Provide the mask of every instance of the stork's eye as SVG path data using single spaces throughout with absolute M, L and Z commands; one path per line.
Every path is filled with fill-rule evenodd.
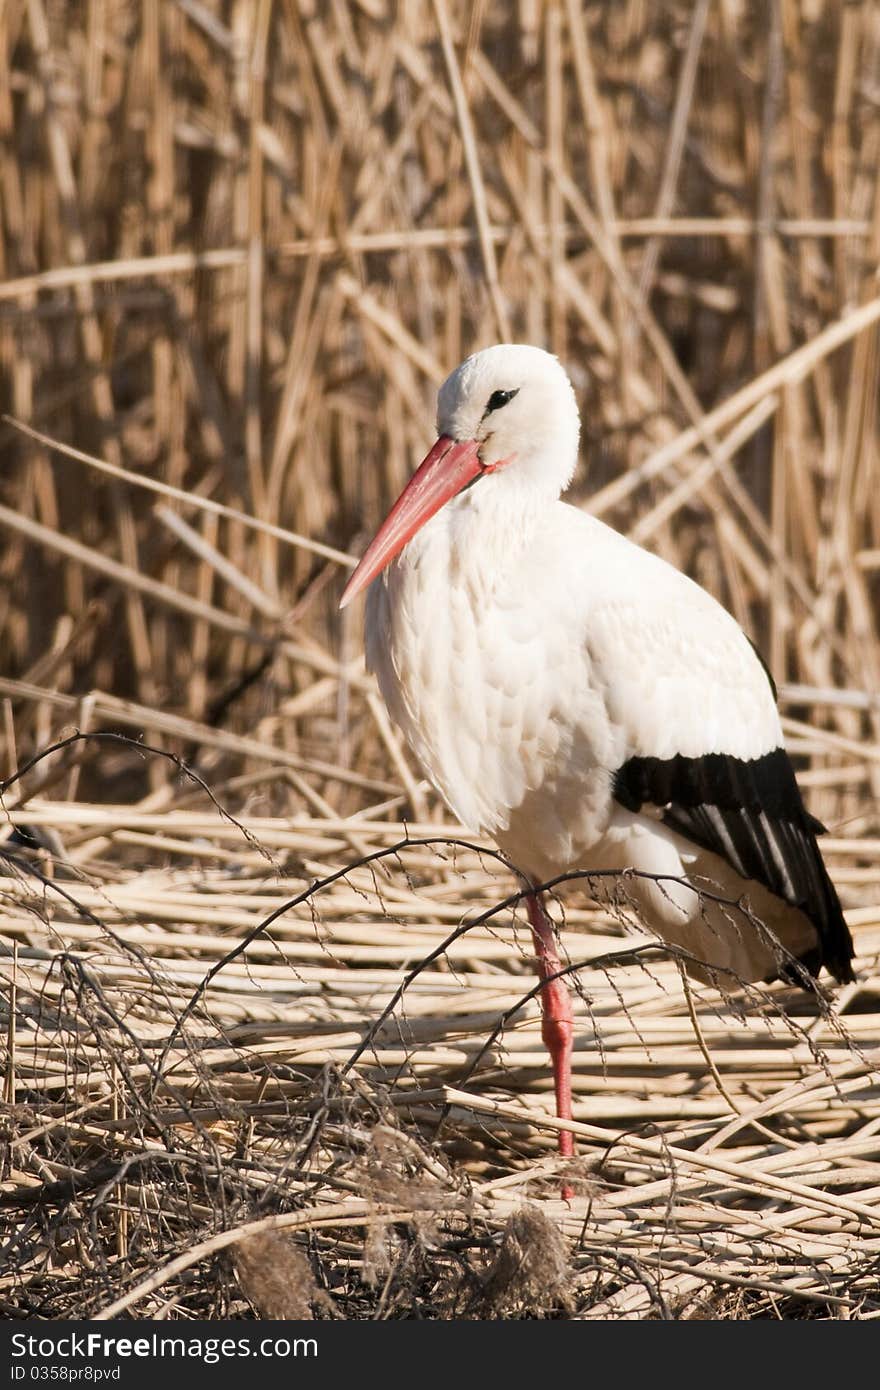
M 489 399 L 486 410 L 486 414 L 490 413 L 505 406 L 518 392 L 519 388 L 509 390 L 497 390 L 493 392 Z

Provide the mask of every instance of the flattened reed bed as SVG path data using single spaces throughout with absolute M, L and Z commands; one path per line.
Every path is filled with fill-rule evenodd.
M 0 431 L 0 969 L 4 982 L 0 1315 L 457 1317 L 875 1317 L 880 1315 L 880 478 L 878 426 L 880 135 L 874 91 L 880 20 L 875 4 L 501 3 L 139 3 L 68 5 L 10 0 L 0 8 L 0 377 L 7 420 Z M 700 579 L 740 620 L 776 675 L 787 736 L 856 940 L 858 979 L 827 1004 L 778 985 L 732 998 L 690 985 L 640 932 L 623 884 L 570 884 L 556 906 L 576 980 L 576 1198 L 559 1201 L 551 1079 L 540 1037 L 528 933 L 504 867 L 452 822 L 403 750 L 363 670 L 358 618 L 335 613 L 344 572 L 428 444 L 436 385 L 464 353 L 507 334 L 517 339 L 545 343 L 570 366 L 585 426 L 577 501 Z M 428 960 L 463 921 L 491 914 Z
M 579 962 L 574 1067 L 575 1199 L 559 1202 L 552 1085 L 535 1002 L 525 923 L 509 907 L 462 936 L 412 980 L 390 1015 L 377 1024 L 405 976 L 460 923 L 494 908 L 508 886 L 475 848 L 429 857 L 405 846 L 388 859 L 385 878 L 358 867 L 282 914 L 231 961 L 224 959 L 270 915 L 301 896 L 311 879 L 169 855 L 157 816 L 153 855 L 147 830 L 134 848 L 114 829 L 103 852 L 121 873 L 104 877 L 98 859 L 84 873 L 7 843 L 0 885 L 5 947 L 0 967 L 16 1005 L 7 1025 L 7 1163 L 0 1189 L 13 1272 L 0 1280 L 7 1311 L 174 1314 L 245 1311 L 261 1280 L 240 1282 L 223 1252 L 253 1229 L 287 1232 L 316 1275 L 313 1311 L 345 1316 L 376 1315 L 369 1265 L 379 1249 L 405 1311 L 416 1297 L 432 1316 L 478 1315 L 491 1266 L 525 1213 L 541 1211 L 566 1240 L 564 1283 L 538 1312 L 585 1317 L 715 1313 L 734 1289 L 750 1296 L 753 1315 L 783 1297 L 791 1314 L 867 1316 L 880 1307 L 880 906 L 857 932 L 859 976 L 830 1013 L 822 1001 L 776 984 L 728 1006 L 714 990 L 691 985 L 692 1020 L 674 960 L 591 969 L 589 962 L 647 941 L 622 937 L 620 916 L 577 890 L 564 905 L 568 954 Z M 272 843 L 299 835 L 314 854 L 321 826 L 263 819 L 246 827 Z M 34 800 L 40 825 L 70 836 L 79 803 Z M 72 1220 L 79 1231 L 77 1260 L 57 1255 Z M 83 826 L 107 828 L 97 806 L 84 804 Z M 190 829 L 206 837 L 211 812 L 191 812 Z M 339 844 L 331 819 L 321 860 L 332 860 Z M 540 1225 L 531 1237 L 536 1251 L 548 1237 Z M 389 824 L 376 838 L 397 841 Z

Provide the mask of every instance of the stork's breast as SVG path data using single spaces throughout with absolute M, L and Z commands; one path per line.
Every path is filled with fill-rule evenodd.
M 497 595 L 484 604 L 471 585 L 442 583 L 425 565 L 419 571 L 393 566 L 386 579 L 373 586 L 368 607 L 368 657 L 390 711 L 429 777 L 464 824 L 493 833 L 523 868 L 531 867 L 523 855 L 531 849 L 539 859 L 568 864 L 575 845 L 591 839 L 608 807 L 613 736 L 602 697 L 591 680 L 589 654 L 563 613 L 550 611 L 533 596 Z

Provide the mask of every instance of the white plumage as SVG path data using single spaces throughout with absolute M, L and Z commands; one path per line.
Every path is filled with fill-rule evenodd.
M 572 869 L 627 869 L 672 876 L 679 883 L 632 881 L 648 924 L 701 959 L 751 980 L 774 975 L 790 958 L 802 958 L 812 972 L 825 963 L 839 979 L 850 976 L 851 941 L 815 843 L 816 824 L 804 809 L 785 753 L 773 686 L 752 646 L 730 614 L 691 580 L 587 514 L 558 500 L 576 466 L 579 417 L 570 382 L 556 359 L 534 347 L 503 345 L 475 354 L 452 373 L 439 392 L 439 440 L 373 543 L 346 590 L 345 602 L 372 580 L 365 617 L 367 657 L 392 715 L 432 781 L 464 824 L 490 832 L 514 865 L 535 884 Z M 688 883 L 736 900 L 744 894 L 773 937 L 701 899 Z

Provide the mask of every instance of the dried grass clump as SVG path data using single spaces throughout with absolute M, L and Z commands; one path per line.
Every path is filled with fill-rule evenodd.
M 332 1316 L 334 1305 L 328 1294 L 317 1285 L 307 1256 L 282 1234 L 268 1231 L 239 1243 L 235 1249 L 234 1260 L 235 1273 L 245 1295 L 263 1318 L 273 1320 L 311 1320 L 314 1307 Z
M 880 230 L 879 9 L 856 3 L 490 3 L 112 0 L 99 5 L 7 0 L 0 11 L 0 396 L 17 423 L 0 422 L 0 1083 L 0 1314 L 10 1317 L 254 1317 L 877 1317 L 880 1313 L 880 458 L 877 417 Z M 437 382 L 467 351 L 506 336 L 547 344 L 569 364 L 584 418 L 584 461 L 574 498 L 698 578 L 736 614 L 777 676 L 786 734 L 856 940 L 858 979 L 830 1001 L 780 985 L 730 996 L 680 981 L 679 963 L 642 936 L 623 881 L 584 880 L 559 891 L 576 1001 L 574 1200 L 560 1202 L 552 1090 L 534 997 L 529 935 L 504 865 L 451 821 L 400 743 L 362 666 L 359 615 L 335 611 L 347 567 L 429 441 Z
M 570 1313 L 573 1305 L 571 1291 L 572 1275 L 567 1244 L 559 1227 L 539 1208 L 528 1205 L 510 1215 L 504 1228 L 497 1254 L 483 1281 L 481 1314 L 487 1317 L 510 1315 L 533 1316 L 555 1311 Z

